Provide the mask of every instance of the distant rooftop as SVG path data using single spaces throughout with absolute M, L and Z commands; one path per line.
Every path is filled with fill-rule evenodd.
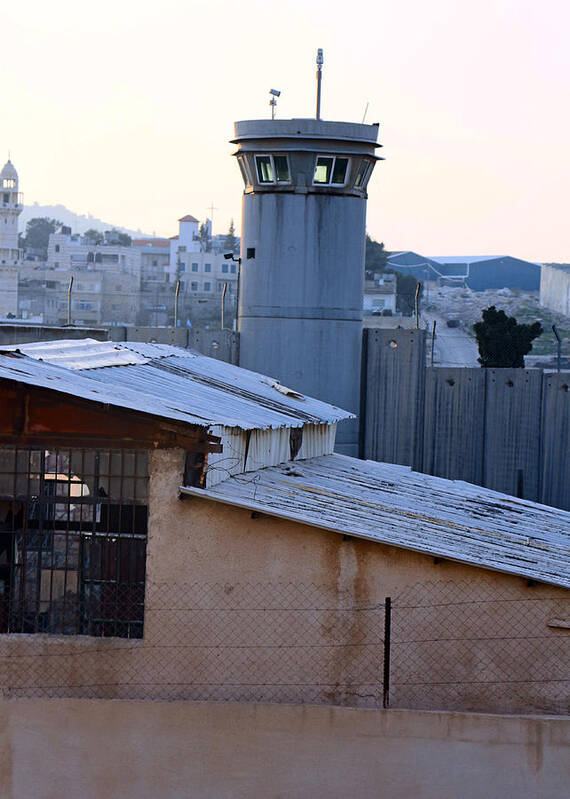
M 430 256 L 430 260 L 440 264 L 472 264 L 481 262 L 508 259 L 518 261 L 524 263 L 528 263 L 540 266 L 541 264 L 537 262 L 526 261 L 526 260 L 503 254 L 504 255 L 475 255 L 453 256 Z
M 169 245 L 169 239 L 161 238 L 147 238 L 143 239 L 132 239 L 132 247 L 138 247 L 167 248 Z
M 188 222 L 199 223 L 199 220 L 195 218 L 195 217 L 189 214 L 184 216 L 177 221 L 182 222 Z

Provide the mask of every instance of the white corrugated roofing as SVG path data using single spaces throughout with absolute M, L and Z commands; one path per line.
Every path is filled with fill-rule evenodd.
M 105 342 L 85 339 L 14 345 L 0 349 L 0 377 L 50 389 L 113 405 L 203 426 L 220 425 L 245 429 L 266 429 L 284 427 L 299 427 L 305 424 L 332 424 L 343 419 L 353 418 L 352 414 L 323 402 L 300 394 L 283 386 L 273 379 L 188 350 L 165 345 Z
M 460 481 L 453 481 L 413 472 L 407 467 L 356 459 L 334 454 L 262 469 L 230 478 L 210 489 L 182 488 L 183 492 L 238 506 L 333 531 L 561 586 L 570 587 L 570 513 L 524 500 Z

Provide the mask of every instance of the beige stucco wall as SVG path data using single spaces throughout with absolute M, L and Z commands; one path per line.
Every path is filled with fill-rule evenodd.
M 567 683 L 552 683 L 567 663 L 568 631 L 547 626 L 553 616 L 563 616 L 569 593 L 546 585 L 527 586 L 527 580 L 450 562 L 435 563 L 433 558 L 364 540 L 352 539 L 307 526 L 264 516 L 255 518 L 247 511 L 196 498 L 179 499 L 183 451 L 157 451 L 151 456 L 150 505 L 144 640 L 30 635 L 0 637 L 0 687 L 6 697 L 79 697 L 262 701 L 379 707 L 382 697 L 384 599 L 390 595 L 394 599 L 391 696 L 392 707 L 493 711 L 518 713 L 567 712 Z M 430 643 L 397 645 L 405 637 L 435 639 Z M 423 687 L 442 680 L 453 687 Z M 463 642 L 464 638 L 481 638 L 475 645 Z
M 70 700 L 14 700 L 0 703 L 0 794 L 3 799 L 50 799 L 72 797 L 87 799 L 171 799 L 190 796 L 194 799 L 330 799 L 350 797 L 361 799 L 503 799 L 559 799 L 568 793 L 569 719 L 546 717 L 529 718 L 462 714 L 221 703 L 159 703 Z

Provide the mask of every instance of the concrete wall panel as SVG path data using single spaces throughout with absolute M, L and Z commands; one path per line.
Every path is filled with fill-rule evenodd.
M 365 378 L 361 399 L 361 457 L 368 459 L 405 465 L 421 470 L 422 464 L 424 396 L 425 388 L 425 331 L 396 329 L 391 330 L 375 329 L 365 329 L 363 359 Z
M 543 376 L 542 413 L 541 485 L 540 502 L 570 510 L 570 373 L 553 374 L 549 373 Z
M 477 369 L 431 367 L 426 369 L 426 399 L 425 403 L 423 471 L 429 474 L 451 479 L 458 479 L 477 484 L 482 482 L 483 470 L 484 413 L 485 401 L 485 370 Z
M 542 387 L 542 372 L 538 370 L 510 369 L 487 369 L 487 373 L 483 486 L 517 496 L 522 491 L 522 498 L 538 501 L 540 493 L 540 476 L 539 469 L 541 422 L 540 414 Z

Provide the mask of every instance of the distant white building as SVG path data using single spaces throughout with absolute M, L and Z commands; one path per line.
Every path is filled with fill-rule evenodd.
M 179 219 L 179 235 L 170 239 L 170 262 L 167 268 L 169 282 L 173 284 L 181 280 L 181 291 L 185 293 L 210 295 L 222 293 L 224 284 L 227 284 L 227 291 L 230 296 L 235 294 L 237 289 L 238 267 L 238 262 L 225 258 L 223 252 L 201 252 L 199 236 L 199 221 L 191 215 L 187 215 Z M 204 224 L 209 225 L 209 220 Z
M 384 274 L 375 276 L 373 280 L 365 280 L 363 300 L 363 310 L 364 314 L 393 315 L 396 311 L 396 277 L 392 274 Z
M 141 258 L 140 251 L 136 248 L 106 242 L 101 244 L 97 244 L 85 237 L 72 233 L 70 228 L 64 226 L 57 232 L 50 235 L 48 247 L 47 269 L 60 270 L 80 269 L 91 270 L 106 270 L 125 273 L 129 274 L 140 280 L 141 270 Z
M 540 305 L 570 317 L 570 265 L 566 264 L 543 264 L 541 272 L 540 293 Z
M 18 316 L 18 270 L 11 267 L 0 267 L 0 318 L 10 318 Z
M 170 238 L 170 267 L 169 272 L 171 276 L 171 282 L 176 272 L 176 268 L 180 257 L 188 253 L 199 253 L 201 249 L 199 235 L 199 221 L 193 216 L 188 214 L 178 220 L 179 226 L 179 234 Z
M 18 221 L 23 208 L 23 198 L 19 190 L 18 173 L 9 159 L 0 172 L 0 265 L 19 265 L 21 254 L 18 243 Z

